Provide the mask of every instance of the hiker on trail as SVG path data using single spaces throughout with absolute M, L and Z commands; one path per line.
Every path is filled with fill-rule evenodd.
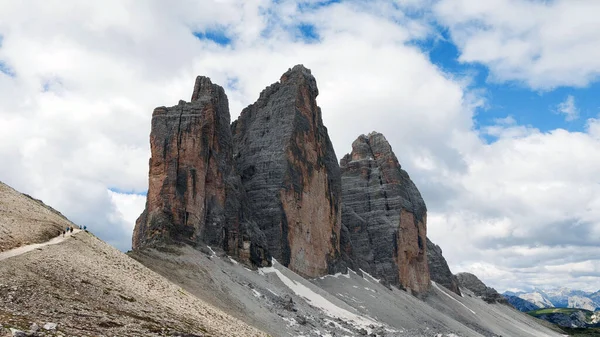
M 73 227 L 71 227 L 70 230 L 71 233 L 73 233 Z
M 87 226 L 84 226 L 83 228 L 86 232 L 87 230 Z
M 63 231 L 63 238 L 65 235 L 65 231 Z

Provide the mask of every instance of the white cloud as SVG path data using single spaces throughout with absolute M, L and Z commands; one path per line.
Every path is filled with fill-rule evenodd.
M 320 88 L 318 102 L 339 158 L 346 154 L 357 135 L 375 130 L 385 133 L 401 163 L 418 185 L 429 207 L 429 232 L 433 241 L 440 244 L 454 271 L 468 270 L 480 272 L 485 281 L 497 287 L 517 287 L 551 281 L 600 287 L 599 278 L 556 269 L 536 269 L 546 265 L 563 266 L 590 261 L 594 267 L 599 258 L 590 251 L 600 233 L 600 191 L 596 180 L 600 164 L 600 122 L 590 118 L 586 132 L 569 132 L 560 129 L 543 133 L 534 126 L 520 125 L 510 116 L 480 131 L 474 131 L 474 111 L 485 104 L 477 90 L 470 90 L 470 80 L 441 72 L 413 42 L 434 33 L 428 25 L 384 1 L 339 3 L 300 11 L 293 1 L 231 1 L 190 1 L 179 3 L 106 1 L 98 4 L 90 2 L 44 1 L 32 12 L 24 2 L 0 2 L 0 59 L 15 70 L 15 78 L 0 73 L 0 155 L 5 165 L 0 165 L 0 179 L 18 189 L 38 197 L 119 248 L 128 249 L 132 225 L 143 206 L 144 197 L 108 192 L 108 188 L 139 193 L 147 189 L 150 117 L 154 106 L 175 105 L 179 99 L 189 99 L 196 74 L 208 75 L 217 84 L 236 82 L 235 88 L 226 88 L 233 119 L 288 68 L 300 62 L 311 68 Z M 472 44 L 472 33 L 455 25 L 452 30 L 464 51 L 463 60 L 487 63 L 500 80 L 520 79 L 537 88 L 587 83 L 595 70 L 586 59 L 569 58 L 562 65 L 570 75 L 565 77 L 551 67 L 530 71 L 516 61 L 541 62 L 538 58 L 516 57 L 500 44 L 490 46 L 499 50 L 487 60 Z M 445 18 L 452 26 L 480 14 L 493 22 L 506 8 L 506 1 L 478 2 L 473 7 L 442 0 L 437 11 L 458 16 Z M 226 28 L 233 44 L 224 46 L 197 40 L 191 32 L 217 26 Z M 321 41 L 307 45 L 289 29 L 299 20 L 314 25 Z M 536 31 L 540 20 L 528 23 L 508 17 L 502 32 L 525 25 Z M 401 5 L 414 11 L 420 4 L 404 0 Z M 488 145 L 481 138 L 486 134 L 499 139 Z M 554 60 L 552 49 L 543 59 Z M 562 260 L 553 250 L 569 257 Z
M 568 95 L 566 99 L 557 106 L 557 112 L 565 115 L 565 120 L 568 121 L 572 121 L 578 118 L 579 116 L 579 111 L 575 104 L 575 100 L 573 96 L 572 95 Z
M 498 132 L 500 139 L 468 154 L 467 159 L 468 173 L 454 178 L 451 183 L 457 192 L 444 206 L 432 211 L 429 217 L 429 232 L 432 240 L 444 248 L 444 254 L 457 271 L 474 271 L 487 283 L 501 289 L 531 285 L 565 285 L 583 287 L 589 290 L 600 287 L 596 266 L 584 276 L 580 270 L 573 267 L 575 263 L 590 263 L 595 266 L 598 261 L 594 251 L 600 243 L 600 187 L 597 176 L 600 165 L 600 140 L 592 133 L 569 132 L 560 129 L 545 133 L 537 131 L 525 133 Z M 510 130 L 515 127 L 511 125 L 496 125 L 497 130 Z M 479 270 L 480 263 L 485 263 L 491 271 Z M 510 273 L 511 277 L 496 277 L 494 273 Z
M 563 0 L 551 1 L 505 0 L 477 1 L 463 0 L 440 0 L 435 6 L 435 15 L 445 25 L 449 26 L 453 41 L 457 43 L 461 52 L 460 60 L 464 62 L 476 62 L 486 65 L 491 70 L 491 79 L 497 81 L 518 81 L 523 82 L 532 88 L 545 90 L 560 86 L 585 86 L 597 79 L 600 72 L 600 22 L 596 17 L 600 10 L 600 2 L 593 0 Z

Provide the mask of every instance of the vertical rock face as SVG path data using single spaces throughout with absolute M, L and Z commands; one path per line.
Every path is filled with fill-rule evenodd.
M 427 260 L 426 227 L 426 206 L 418 190 L 405 171 L 401 167 L 389 144 L 381 133 L 372 133 L 367 136 L 362 135 L 352 145 L 352 153 L 346 155 L 341 161 L 343 200 L 343 224 L 347 227 L 355 258 L 354 265 L 387 282 L 421 293 L 428 290 L 430 281 Z
M 177 106 L 156 108 L 153 113 L 150 139 L 151 149 L 149 184 L 146 207 L 136 223 L 133 235 L 133 249 L 161 242 L 177 242 L 193 244 L 204 243 L 223 247 L 228 253 L 249 264 L 266 265 L 269 261 L 265 238 L 252 220 L 240 178 L 234 171 L 232 156 L 232 141 L 228 101 L 223 89 L 205 77 L 197 77 L 191 103 L 180 101 Z
M 339 166 L 327 130 L 322 122 L 320 109 L 315 102 L 318 91 L 315 79 L 308 70 L 299 64 L 286 72 L 278 82 L 266 88 L 260 95 L 258 101 L 243 110 L 238 120 L 232 124 L 235 163 L 259 227 L 269 239 L 268 244 L 271 254 L 289 268 L 306 277 L 320 276 L 332 271 L 339 257 L 341 218 L 341 190 Z
M 428 266 L 431 280 L 443 286 L 457 294 L 461 295 L 459 284 L 457 277 L 452 274 L 444 257 L 443 257 L 441 248 L 432 242 L 427 237 L 427 254 Z

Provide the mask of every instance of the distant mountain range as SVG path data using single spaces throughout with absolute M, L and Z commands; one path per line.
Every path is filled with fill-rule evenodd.
M 514 292 L 508 291 L 503 293 L 503 296 L 516 308 L 521 311 L 528 311 L 545 308 L 576 308 L 594 311 L 600 308 L 600 291 L 594 292 L 588 292 L 561 287 L 561 288 L 548 289 L 544 290 L 536 288 L 531 292 Z

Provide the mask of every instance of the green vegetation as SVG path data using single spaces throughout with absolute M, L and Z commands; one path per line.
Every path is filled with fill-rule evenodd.
M 556 314 L 560 313 L 561 314 L 570 315 L 576 312 L 580 312 L 584 313 L 587 321 L 590 321 L 593 314 L 593 312 L 588 310 L 576 308 L 543 308 L 545 309 L 540 309 L 527 312 L 530 316 L 538 317 L 542 315 Z
M 588 310 L 576 308 L 545 308 L 543 309 L 539 309 L 527 312 L 529 314 L 533 316 L 544 315 L 544 314 L 561 313 L 566 314 L 568 315 L 574 312 L 581 311 L 587 314 L 589 313 L 590 315 L 594 312 L 592 312 Z
M 569 328 L 561 327 L 562 330 L 570 336 L 579 337 L 600 337 L 600 328 Z

